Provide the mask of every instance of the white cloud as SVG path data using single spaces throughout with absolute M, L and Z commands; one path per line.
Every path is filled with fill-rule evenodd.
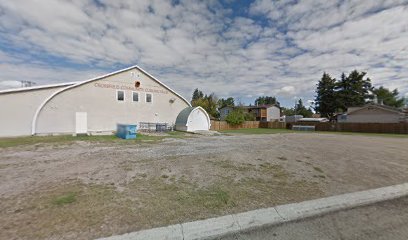
M 295 87 L 293 86 L 286 86 L 282 87 L 282 88 L 278 90 L 277 94 L 279 95 L 290 96 L 294 96 L 292 95 L 296 94 Z
M 17 81 L 13 81 L 9 80 L 10 81 L 0 81 L 0 89 L 16 88 L 21 86 L 21 82 Z
M 187 97 L 191 95 L 192 90 L 197 87 L 207 92 L 215 92 L 218 96 L 252 97 L 276 94 L 280 101 L 292 104 L 292 97 L 296 95 L 305 99 L 312 99 L 316 82 L 324 71 L 331 73 L 338 77 L 342 71 L 348 72 L 355 69 L 367 71 L 375 85 L 382 84 L 390 88 L 398 88 L 402 94 L 408 93 L 408 49 L 406 45 L 408 41 L 408 9 L 406 1 L 359 1 L 355 0 L 335 1 L 313 0 L 292 4 L 288 1 L 256 0 L 248 10 L 249 15 L 235 16 L 216 1 L 181 1 L 176 6 L 169 1 L 100 1 L 104 5 L 97 5 L 91 0 L 15 0 L 0 2 L 0 43 L 8 48 L 0 50 L 0 80 L 31 80 L 41 84 L 56 82 L 82 80 L 94 75 L 123 66 L 138 64 Z M 267 19 L 267 23 L 259 21 L 259 17 Z M 52 59 L 61 59 L 62 63 Z

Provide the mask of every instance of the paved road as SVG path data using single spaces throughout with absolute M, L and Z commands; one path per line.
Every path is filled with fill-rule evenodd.
M 223 240 L 241 240 L 245 239 L 252 240 L 265 240 L 269 239 L 274 240 L 303 239 L 336 240 L 356 239 L 361 240 L 404 240 L 408 239 L 408 197 L 403 198 L 368 206 L 342 211 L 319 217 L 308 219 L 298 222 L 290 223 L 240 234 L 238 235 L 221 238 Z

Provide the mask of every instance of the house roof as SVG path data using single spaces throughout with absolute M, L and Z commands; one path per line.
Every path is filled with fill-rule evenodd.
M 391 112 L 397 113 L 401 113 L 401 110 L 397 108 L 385 105 L 378 104 L 374 103 L 370 103 L 360 107 L 354 107 L 346 114 L 352 114 L 359 111 L 363 109 L 365 109 L 369 107 L 372 107 L 380 109 Z
M 271 105 L 266 105 L 250 106 L 233 106 L 235 107 L 227 106 L 220 109 L 229 108 L 237 108 L 252 109 L 262 109 L 260 108 L 264 109 L 275 106 L 276 107 L 280 109 L 280 107 L 274 104 L 269 104 Z

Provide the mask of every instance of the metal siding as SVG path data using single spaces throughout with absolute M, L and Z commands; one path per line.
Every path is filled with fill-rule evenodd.
M 174 124 L 177 116 L 180 111 L 189 105 L 176 95 L 137 69 L 131 69 L 123 72 L 70 89 L 57 95 L 46 104 L 39 114 L 36 132 L 40 134 L 47 133 L 72 133 L 75 129 L 75 112 L 88 112 L 88 128 L 90 132 L 97 131 L 114 131 L 117 123 L 134 124 L 141 122 L 166 122 L 170 124 Z M 168 94 L 158 93 L 153 93 L 153 103 L 145 103 L 145 95 L 149 92 L 140 91 L 133 89 L 125 89 L 125 102 L 118 102 L 116 99 L 116 89 L 97 87 L 97 84 L 114 84 L 134 88 L 135 81 L 141 81 L 141 88 L 146 88 L 165 91 Z M 139 92 L 139 102 L 132 102 L 132 91 Z M 175 103 L 170 103 L 170 99 L 176 99 Z M 131 77 L 131 72 L 135 72 L 135 77 Z
M 39 105 L 49 96 L 53 93 L 63 88 L 64 87 L 55 87 L 53 88 L 49 88 L 32 90 L 28 91 L 19 91 L 7 93 L 0 94 L 0 110 L 1 114 L 0 119 L 0 137 L 17 136 L 26 136 L 31 135 L 31 125 L 34 113 Z

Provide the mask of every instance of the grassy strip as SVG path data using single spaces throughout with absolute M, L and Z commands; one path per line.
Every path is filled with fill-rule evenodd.
M 312 131 L 308 132 L 304 131 L 295 131 L 287 129 L 280 129 L 260 128 L 255 128 L 251 129 L 245 129 L 227 130 L 219 131 L 223 133 L 238 134 L 266 134 L 287 133 L 313 133 L 331 134 L 350 135 L 364 136 L 383 137 L 405 138 L 408 138 L 408 134 L 402 134 L 380 133 L 371 133 L 349 132 L 345 132 L 323 131 Z
M 293 133 L 294 131 L 286 129 L 280 129 L 262 128 L 250 128 L 246 129 L 242 129 L 226 130 L 219 131 L 222 133 L 243 134 L 267 134 L 286 133 Z
M 0 138 L 0 148 L 12 147 L 19 146 L 29 145 L 41 143 L 47 144 L 48 143 L 68 143 L 77 141 L 100 142 L 130 143 L 128 144 L 135 143 L 145 141 L 155 142 L 161 140 L 165 138 L 181 138 L 185 137 L 185 133 L 173 131 L 175 132 L 169 132 L 167 136 L 150 136 L 137 133 L 137 139 L 124 140 L 119 138 L 114 135 L 88 136 L 74 136 L 70 135 L 50 136 L 36 136 L 20 137 L 4 138 Z

